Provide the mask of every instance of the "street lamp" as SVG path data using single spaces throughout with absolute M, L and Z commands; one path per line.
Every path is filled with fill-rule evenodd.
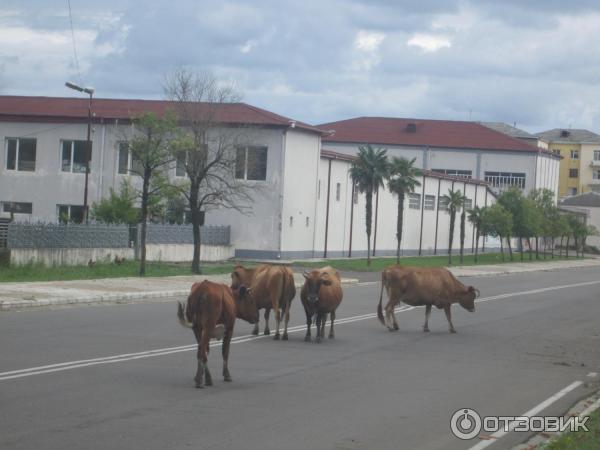
M 85 175 L 84 198 L 84 203 L 83 205 L 85 222 L 88 223 L 88 181 L 90 169 L 89 167 L 91 150 L 91 135 L 92 113 L 92 99 L 94 92 L 94 88 L 88 87 L 82 87 L 70 82 L 66 82 L 65 86 L 71 89 L 88 94 L 89 94 L 88 114 L 87 137 L 85 163 Z

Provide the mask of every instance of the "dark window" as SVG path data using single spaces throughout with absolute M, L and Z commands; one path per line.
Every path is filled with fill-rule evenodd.
M 577 150 L 571 150 L 570 152 L 571 156 L 571 160 L 572 159 L 578 160 L 579 158 L 579 151 Z
M 82 223 L 84 216 L 84 210 L 83 206 L 75 205 L 58 205 L 58 213 L 59 221 L 63 223 L 71 222 L 76 223 Z
M 6 166 L 7 170 L 27 171 L 31 172 L 35 171 L 36 155 L 36 139 L 28 138 L 9 138 L 7 141 L 7 162 Z
M 487 172 L 486 170 L 485 174 L 485 181 L 493 187 L 500 188 L 500 189 L 509 188 L 515 186 L 524 189 L 526 180 L 526 173 L 493 172 Z
M 468 210 L 472 209 L 473 203 L 472 199 L 466 198 L 464 200 L 463 208 L 468 211 Z
M 449 198 L 445 196 L 440 196 L 438 199 L 438 209 L 443 211 L 447 211 L 448 210 Z
M 427 210 L 434 210 L 435 208 L 435 198 L 437 198 L 433 195 L 427 195 L 425 196 L 424 205 L 424 209 Z
M 336 201 L 340 201 L 341 193 L 341 185 L 340 183 L 336 183 Z
M 408 193 L 409 205 L 409 209 L 420 209 L 421 201 L 421 194 L 415 193 L 410 193 L 409 195 Z
M 472 171 L 470 170 L 448 169 L 432 169 L 433 172 L 439 173 L 447 175 L 461 178 L 470 179 L 472 178 Z
M 62 172 L 85 173 L 86 169 L 86 160 L 91 160 L 91 147 L 89 150 L 89 157 L 87 154 L 87 141 L 62 141 L 61 160 Z
M 267 160 L 268 147 L 245 147 L 236 149 L 236 160 L 235 175 L 237 179 L 256 180 L 266 180 Z
M 3 202 L 3 211 L 6 213 L 31 214 L 32 214 L 32 203 L 24 202 Z
M 176 176 L 181 177 L 187 176 L 186 175 L 186 166 L 187 154 L 186 152 L 182 152 L 176 155 Z
M 578 176 L 578 169 L 569 169 L 569 177 L 572 178 L 577 178 Z

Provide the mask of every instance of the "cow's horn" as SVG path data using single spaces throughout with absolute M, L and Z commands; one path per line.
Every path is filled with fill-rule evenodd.
M 475 293 L 476 291 L 476 298 L 479 298 L 480 296 L 481 295 L 479 290 L 475 288 L 474 289 Z

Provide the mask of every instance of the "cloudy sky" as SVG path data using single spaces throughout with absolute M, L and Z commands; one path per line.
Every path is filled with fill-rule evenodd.
M 163 77 L 178 66 L 214 73 L 220 79 L 235 83 L 245 102 L 314 124 L 363 115 L 508 122 L 532 132 L 558 127 L 587 128 L 600 133 L 600 2 L 596 0 L 443 0 L 295 0 L 212 1 L 198 0 L 71 0 L 73 34 L 71 30 L 67 0 L 2 0 L 0 7 L 0 94 L 70 96 L 76 94 L 63 86 L 66 79 L 96 87 L 97 97 L 162 98 Z

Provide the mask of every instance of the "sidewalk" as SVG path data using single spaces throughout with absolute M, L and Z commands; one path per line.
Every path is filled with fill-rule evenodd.
M 184 301 L 192 284 L 205 279 L 216 282 L 230 284 L 230 274 L 221 275 L 130 278 L 41 282 L 0 283 L 0 311 L 79 304 L 106 303 L 124 303 L 161 301 L 160 299 L 179 297 Z M 490 276 L 537 271 L 547 271 L 585 267 L 600 267 L 600 257 L 581 260 L 569 260 L 523 263 L 509 263 L 498 265 L 466 266 L 457 266 L 449 269 L 457 276 L 462 277 Z M 296 286 L 301 287 L 304 281 L 301 273 L 294 273 Z M 343 278 L 342 283 L 346 284 L 359 283 L 357 278 Z

